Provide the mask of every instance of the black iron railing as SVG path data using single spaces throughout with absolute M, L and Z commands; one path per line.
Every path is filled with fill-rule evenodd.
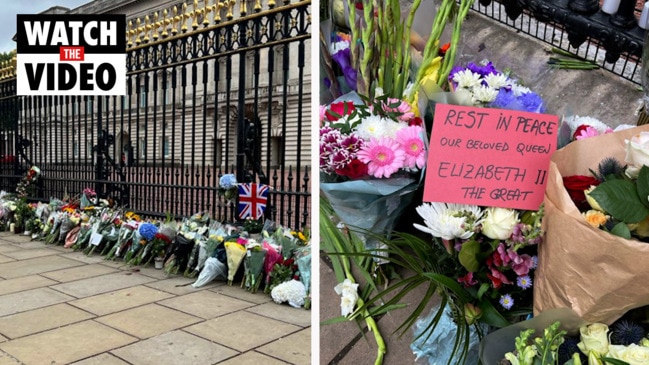
M 10 190 L 31 164 L 40 166 L 44 177 L 34 199 L 43 200 L 77 194 L 87 187 L 93 187 L 100 196 L 107 196 L 141 214 L 157 216 L 169 214 L 180 218 L 205 210 L 221 221 L 237 221 L 236 207 L 227 203 L 218 193 L 219 178 L 226 173 L 235 173 L 238 182 L 264 183 L 271 186 L 266 217 L 288 227 L 302 228 L 310 223 L 310 77 L 305 60 L 310 47 L 310 1 L 276 3 L 270 0 L 265 10 L 241 0 L 206 12 L 194 11 L 171 17 L 170 22 L 130 20 L 128 30 L 126 95 L 101 97 L 15 96 L 16 77 L 0 80 L 0 144 L 5 138 L 11 143 L 0 146 L 0 155 L 16 156 L 6 161 L 0 160 L 0 188 Z M 238 7 L 240 18 L 233 17 Z
M 473 10 L 490 18 L 558 48 L 597 63 L 601 67 L 634 83 L 640 84 L 640 62 L 645 30 L 638 26 L 641 9 L 636 9 L 636 2 L 632 0 L 621 0 L 619 10 L 613 16 L 603 12 L 597 1 L 587 0 L 478 0 L 473 6 Z

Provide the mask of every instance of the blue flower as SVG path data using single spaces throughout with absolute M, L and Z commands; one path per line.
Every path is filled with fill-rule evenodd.
M 523 94 L 518 97 L 518 101 L 522 104 L 524 111 L 538 113 L 543 113 L 545 110 L 543 103 L 543 101 L 541 97 L 535 93 L 532 92 L 530 93 Z
M 517 278 L 517 285 L 521 288 L 525 290 L 526 289 L 530 289 L 528 288 L 532 287 L 532 279 L 527 275 L 523 276 L 521 276 Z
M 158 230 L 157 226 L 151 223 L 144 223 L 139 226 L 139 232 L 142 237 L 148 241 L 152 240 L 157 232 L 158 232 Z
M 516 101 L 516 98 L 511 90 L 507 90 L 506 88 L 500 88 L 498 94 L 495 99 L 490 105 L 492 108 L 508 109 L 510 105 Z
M 222 176 L 221 176 L 219 180 L 219 186 L 224 189 L 228 190 L 233 188 L 237 186 L 237 182 L 236 178 L 234 174 L 226 174 Z
M 506 294 L 500 297 L 499 303 L 507 310 L 511 309 L 514 303 L 514 301 L 512 297 L 508 294 Z
M 536 256 L 532 256 L 532 260 L 533 262 L 531 267 L 529 268 L 533 269 L 536 269 L 538 266 L 538 256 L 534 255 Z

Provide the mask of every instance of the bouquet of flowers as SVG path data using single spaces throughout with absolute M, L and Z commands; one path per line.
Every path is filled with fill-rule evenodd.
M 521 84 L 511 73 L 497 70 L 493 63 L 486 60 L 478 64 L 470 62 L 465 66 L 457 66 L 452 69 L 449 78 L 450 87 L 461 105 L 469 105 L 539 113 L 543 113 L 545 109 L 543 101 L 540 96 Z
M 25 197 L 30 193 L 28 190 L 31 186 L 37 182 L 41 175 L 41 170 L 36 166 L 32 166 L 27 172 L 25 176 L 21 179 L 17 186 L 16 191 L 18 197 Z
M 644 142 L 647 136 L 648 126 L 643 126 L 575 141 L 554 153 L 550 166 L 545 201 L 545 242 L 539 248 L 539 264 L 534 295 L 534 311 L 538 313 L 552 308 L 569 307 L 587 321 L 611 323 L 631 309 L 649 304 L 649 295 L 641 283 L 649 277 L 649 271 L 644 263 L 649 259 L 649 246 L 645 242 L 647 220 L 649 216 L 649 204 L 644 197 L 648 196 L 646 179 L 648 170 Z
M 495 332 L 487 336 L 481 344 L 482 350 L 481 360 L 484 365 L 511 364 L 527 365 L 542 364 L 576 365 L 581 364 L 616 364 L 637 365 L 649 363 L 649 329 L 646 322 L 647 306 L 630 311 L 609 326 L 603 323 L 589 323 L 582 320 L 573 312 L 566 309 L 544 312 L 535 318 Z
M 238 195 L 238 184 L 236 178 L 234 174 L 224 174 L 219 178 L 219 182 L 218 193 L 219 195 L 224 197 L 226 201 L 227 205 L 232 205 L 236 199 Z

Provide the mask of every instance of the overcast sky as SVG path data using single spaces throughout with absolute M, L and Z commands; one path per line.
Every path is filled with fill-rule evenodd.
M 81 5 L 91 1 L 92 0 L 8 0 L 3 0 L 1 4 L 0 19 L 0 52 L 8 52 L 16 48 L 15 43 L 10 39 L 16 34 L 16 14 L 37 14 L 53 6 L 61 6 L 73 9 Z

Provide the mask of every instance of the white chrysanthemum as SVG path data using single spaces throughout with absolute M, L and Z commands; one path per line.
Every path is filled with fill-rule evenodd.
M 396 132 L 394 124 L 398 124 L 390 119 L 375 115 L 370 115 L 372 116 L 365 117 L 357 127 L 355 133 L 360 137 L 366 140 L 370 140 L 372 138 L 389 137 L 393 137 Z
M 488 103 L 493 102 L 496 98 L 498 94 L 498 90 L 484 85 L 479 85 L 481 86 L 474 87 L 472 91 L 473 95 L 474 103 Z
M 478 207 L 460 204 L 444 203 L 436 203 L 424 203 L 416 208 L 417 213 L 424 219 L 425 226 L 414 224 L 414 227 L 424 232 L 430 233 L 432 236 L 448 240 L 456 238 L 467 239 L 473 235 L 473 224 L 466 224 L 469 219 L 468 214 L 474 214 L 478 222 L 482 214 Z
M 345 41 L 338 41 L 340 42 L 335 42 L 331 44 L 330 48 L 331 54 L 335 54 L 339 51 L 349 48 L 349 43 Z
M 596 129 L 601 135 L 611 128 L 606 124 L 595 118 L 587 116 L 581 117 L 577 115 L 573 115 L 564 119 L 564 123 L 565 123 L 570 127 L 571 135 L 575 132 L 578 127 L 582 125 L 587 125 Z
M 528 88 L 524 86 L 520 85 L 516 83 L 513 83 L 512 86 L 512 91 L 514 96 L 517 97 L 524 94 L 531 93 L 532 91 Z
M 472 88 L 480 84 L 481 82 L 480 78 L 480 74 L 471 72 L 471 70 L 466 69 L 456 72 L 453 77 L 453 81 L 457 83 L 457 88 Z
M 497 90 L 505 86 L 511 85 L 511 80 L 505 75 L 501 73 L 497 74 L 492 73 L 484 77 L 484 81 L 486 82 L 488 86 Z

